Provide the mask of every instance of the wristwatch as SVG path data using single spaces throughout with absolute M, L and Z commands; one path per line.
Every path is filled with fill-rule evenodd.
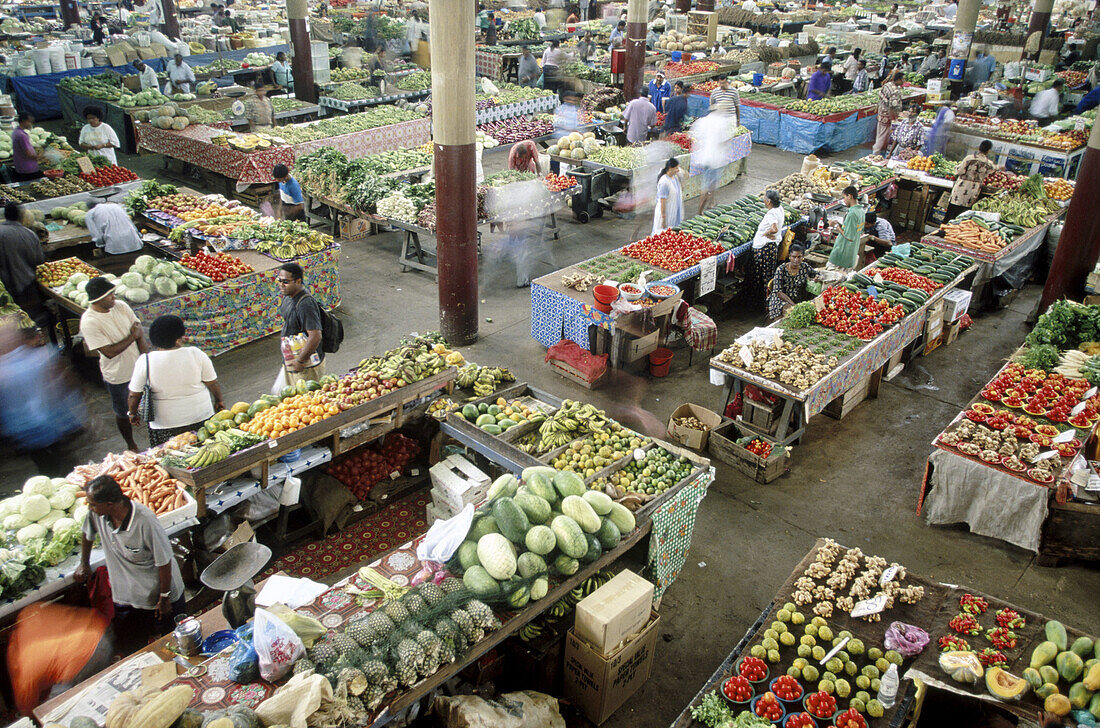
M 164 592 L 166 593 L 161 593 L 159 594 L 160 598 L 170 598 L 170 592 Z

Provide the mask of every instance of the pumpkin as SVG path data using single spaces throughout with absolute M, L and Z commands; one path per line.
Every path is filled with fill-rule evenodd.
M 190 703 L 194 696 L 193 689 L 184 685 L 177 685 L 154 695 L 147 699 L 130 719 L 128 723 L 128 728 L 169 728 L 179 718 Z
M 126 728 L 130 719 L 140 707 L 142 698 L 149 692 L 143 690 L 137 691 L 128 691 L 118 694 L 109 706 L 105 719 L 105 728 Z
M 952 677 L 956 682 L 974 684 L 984 675 L 984 669 L 981 663 L 973 652 L 955 651 L 949 651 L 941 654 L 938 661 L 940 667 Z
M 203 724 L 204 714 L 196 709 L 188 707 L 183 712 L 181 716 L 173 724 L 172 728 L 201 728 Z

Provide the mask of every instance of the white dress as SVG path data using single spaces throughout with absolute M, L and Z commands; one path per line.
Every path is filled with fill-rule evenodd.
M 683 204 L 681 184 L 679 177 L 671 178 L 666 174 L 662 174 L 657 185 L 657 201 L 655 205 L 653 223 L 651 234 L 656 234 L 665 229 L 678 226 L 683 221 Z M 661 224 L 661 211 L 660 202 L 663 198 L 665 202 L 665 225 Z
M 120 141 L 114 129 L 102 121 L 98 126 L 94 127 L 90 124 L 85 124 L 81 130 L 78 143 L 82 145 L 94 145 L 107 144 L 112 145 L 104 148 L 88 150 L 89 154 L 96 154 L 104 156 L 113 164 L 117 164 L 115 148 L 120 147 Z

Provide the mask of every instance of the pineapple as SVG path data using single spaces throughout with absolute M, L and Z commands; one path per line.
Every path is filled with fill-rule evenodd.
M 433 631 L 445 642 L 453 639 L 457 631 L 457 628 L 453 620 L 448 617 L 443 617 L 436 621 L 433 627 Z
M 419 595 L 422 597 L 429 607 L 436 607 L 445 597 L 445 592 L 440 586 L 432 582 L 424 582 L 419 589 Z
M 337 655 L 336 651 L 331 642 L 317 642 L 309 652 L 309 657 L 316 665 L 323 666 L 327 665 L 336 659 Z
M 307 673 L 312 673 L 315 671 L 316 667 L 315 663 L 307 657 L 302 657 L 293 664 L 292 670 L 292 674 Z
M 417 669 L 413 664 L 405 662 L 398 662 L 395 667 L 394 676 L 400 686 L 406 687 L 410 687 L 416 683 L 418 679 Z
M 369 659 L 366 651 L 359 647 L 358 647 L 348 652 L 345 656 L 349 663 L 356 667 L 359 667 Z
M 446 593 L 453 593 L 461 591 L 465 588 L 463 583 L 461 580 L 454 577 L 446 577 L 439 586 Z
M 455 649 L 446 641 L 443 641 L 439 657 L 442 664 L 453 663 L 456 659 Z
M 440 638 L 433 632 L 426 630 L 421 630 L 416 636 L 416 641 L 422 649 L 427 659 L 437 662 L 442 645 Z
M 399 625 L 410 617 L 409 612 L 403 604 L 397 601 L 388 601 L 383 605 L 382 609 L 395 625 Z
M 368 640 L 367 644 L 372 644 L 388 638 L 395 628 L 395 624 L 386 613 L 380 610 L 374 610 L 368 617 L 365 622 L 368 633 Z
M 386 695 L 386 691 L 382 688 L 371 684 L 362 696 L 362 700 L 368 710 L 373 710 L 380 706 Z
M 362 671 L 356 668 L 346 668 L 341 670 L 338 676 L 339 681 L 344 683 L 349 693 L 355 696 L 362 694 L 368 686 L 368 681 Z
M 412 639 L 404 638 L 396 647 L 398 663 L 406 663 L 415 667 L 419 667 L 423 662 L 425 658 L 424 652 L 419 643 Z
M 348 695 L 346 702 L 349 711 L 358 716 L 363 715 L 367 713 L 367 709 L 360 697 L 353 695 Z
M 415 617 L 427 611 L 428 605 L 422 596 L 415 592 L 409 592 L 401 599 L 401 603 L 405 606 L 409 614 Z
M 369 659 L 361 665 L 361 669 L 369 682 L 373 685 L 382 686 L 390 677 L 388 668 L 384 662 L 378 659 Z
M 464 609 L 457 609 L 449 615 L 462 634 L 469 641 L 475 641 L 472 637 L 476 629 L 474 622 L 469 612 Z
M 371 632 L 367 625 L 365 620 L 361 620 L 350 623 L 345 630 L 345 634 L 356 642 L 359 646 L 366 647 L 371 643 Z
M 334 634 L 332 641 L 334 649 L 341 655 L 345 655 L 353 650 L 358 648 L 358 643 L 344 632 Z
M 481 601 L 474 599 L 467 603 L 465 608 L 477 626 L 484 629 L 496 629 L 501 626 L 499 621 L 493 614 L 491 609 Z

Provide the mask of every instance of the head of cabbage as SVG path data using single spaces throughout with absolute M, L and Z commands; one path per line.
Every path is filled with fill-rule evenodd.
M 20 508 L 21 515 L 31 522 L 36 522 L 49 514 L 52 509 L 48 499 L 45 495 L 37 494 L 25 495 Z
M 48 529 L 40 523 L 33 523 L 18 530 L 16 534 L 16 540 L 21 544 L 26 544 L 32 541 L 46 538 L 48 534 Z
M 141 255 L 136 258 L 134 263 L 131 269 L 143 275 L 149 275 L 157 265 L 157 260 L 149 255 Z
M 25 483 L 23 487 L 23 494 L 26 495 L 40 494 L 49 498 L 54 492 L 55 488 L 50 477 L 40 475 L 29 478 Z

